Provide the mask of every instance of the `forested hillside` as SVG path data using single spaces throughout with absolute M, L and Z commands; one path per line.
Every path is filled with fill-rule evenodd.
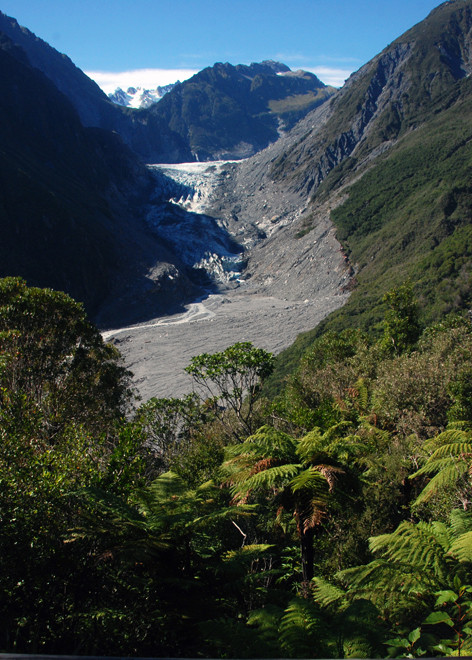
M 27 287 L 23 281 L 11 278 L 0 281 L 1 402 L 0 503 L 2 513 L 0 602 L 3 624 L 0 647 L 3 652 L 192 657 L 371 657 L 470 654 L 472 604 L 471 499 L 472 409 L 472 327 L 469 318 L 451 315 L 423 330 L 408 283 L 387 293 L 379 340 L 372 339 L 359 329 L 326 332 L 311 346 L 282 396 L 272 401 L 262 398 L 260 384 L 273 370 L 273 356 L 247 343 L 239 343 L 218 354 L 196 356 L 187 369 L 202 392 L 179 399 L 152 399 L 138 406 L 129 387 L 129 374 L 120 366 L 119 355 L 88 322 L 80 305 L 61 293 Z

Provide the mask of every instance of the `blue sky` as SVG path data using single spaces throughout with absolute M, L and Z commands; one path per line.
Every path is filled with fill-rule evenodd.
M 0 9 L 72 59 L 74 63 L 96 80 L 107 92 L 133 84 L 151 87 L 184 79 L 199 70 L 216 62 L 248 63 L 271 59 L 282 61 L 293 69 L 303 68 L 315 72 L 324 83 L 340 86 L 346 78 L 409 28 L 426 17 L 430 11 L 441 3 L 437 0 L 294 0 L 0 0 Z

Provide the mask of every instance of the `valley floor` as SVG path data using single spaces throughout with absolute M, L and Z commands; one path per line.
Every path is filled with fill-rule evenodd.
M 295 235 L 303 227 L 301 209 L 306 207 L 306 199 L 297 194 L 288 195 L 280 191 L 266 176 L 268 169 L 267 160 L 275 156 L 268 150 L 252 161 L 200 163 L 148 166 L 158 175 L 156 208 L 150 207 L 148 220 L 154 231 L 165 239 L 188 267 L 204 267 L 219 289 L 219 294 L 211 294 L 188 305 L 184 313 L 167 316 L 104 332 L 102 336 L 117 346 L 134 376 L 134 383 L 142 399 L 184 396 L 191 391 L 193 382 L 184 370 L 195 355 L 220 351 L 237 342 L 247 341 L 276 354 L 291 345 L 300 333 L 311 329 L 330 313 L 346 302 L 348 294 L 344 292 L 350 276 L 327 212 L 318 217 L 311 231 Z M 244 250 L 244 261 L 239 256 L 234 262 L 228 259 L 234 242 Z M 172 204 L 161 204 L 163 190 Z
M 102 334 L 105 339 L 114 343 L 123 355 L 126 365 L 134 375 L 134 383 L 143 401 L 153 397 L 171 397 L 182 396 L 192 391 L 192 380 L 184 370 L 193 356 L 203 353 L 213 353 L 239 341 L 251 341 L 255 346 L 277 353 L 289 346 L 299 333 L 312 328 L 329 313 L 344 304 L 348 294 L 330 295 L 312 300 L 290 301 L 279 298 L 259 295 L 235 289 L 219 294 L 211 295 L 205 300 L 188 305 L 186 313 L 156 319 L 142 324 L 108 331 Z

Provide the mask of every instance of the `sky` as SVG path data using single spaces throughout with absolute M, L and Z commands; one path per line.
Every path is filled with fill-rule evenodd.
M 198 71 L 217 62 L 228 62 L 235 65 L 272 59 L 283 62 L 293 70 L 304 69 L 313 72 L 325 83 L 339 87 L 354 72 L 409 28 L 423 19 L 442 2 L 435 0 L 291 0 L 0 0 L 0 9 L 62 53 L 68 55 L 76 65 L 96 81 L 107 94 L 119 87 L 140 86 L 151 88 L 188 78 Z

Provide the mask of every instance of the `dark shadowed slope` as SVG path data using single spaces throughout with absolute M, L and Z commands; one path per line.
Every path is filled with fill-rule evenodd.
M 84 303 L 93 315 L 113 291 L 125 291 L 133 284 L 137 291 L 150 286 L 159 280 L 159 272 L 149 275 L 159 261 L 164 262 L 168 256 L 160 244 L 146 229 L 139 213 L 140 206 L 153 187 L 147 171 L 115 135 L 98 129 L 84 128 L 70 103 L 43 74 L 29 65 L 25 54 L 2 35 L 0 53 L 0 69 L 3 93 L 0 113 L 0 276 L 21 275 L 31 284 L 63 289 Z

